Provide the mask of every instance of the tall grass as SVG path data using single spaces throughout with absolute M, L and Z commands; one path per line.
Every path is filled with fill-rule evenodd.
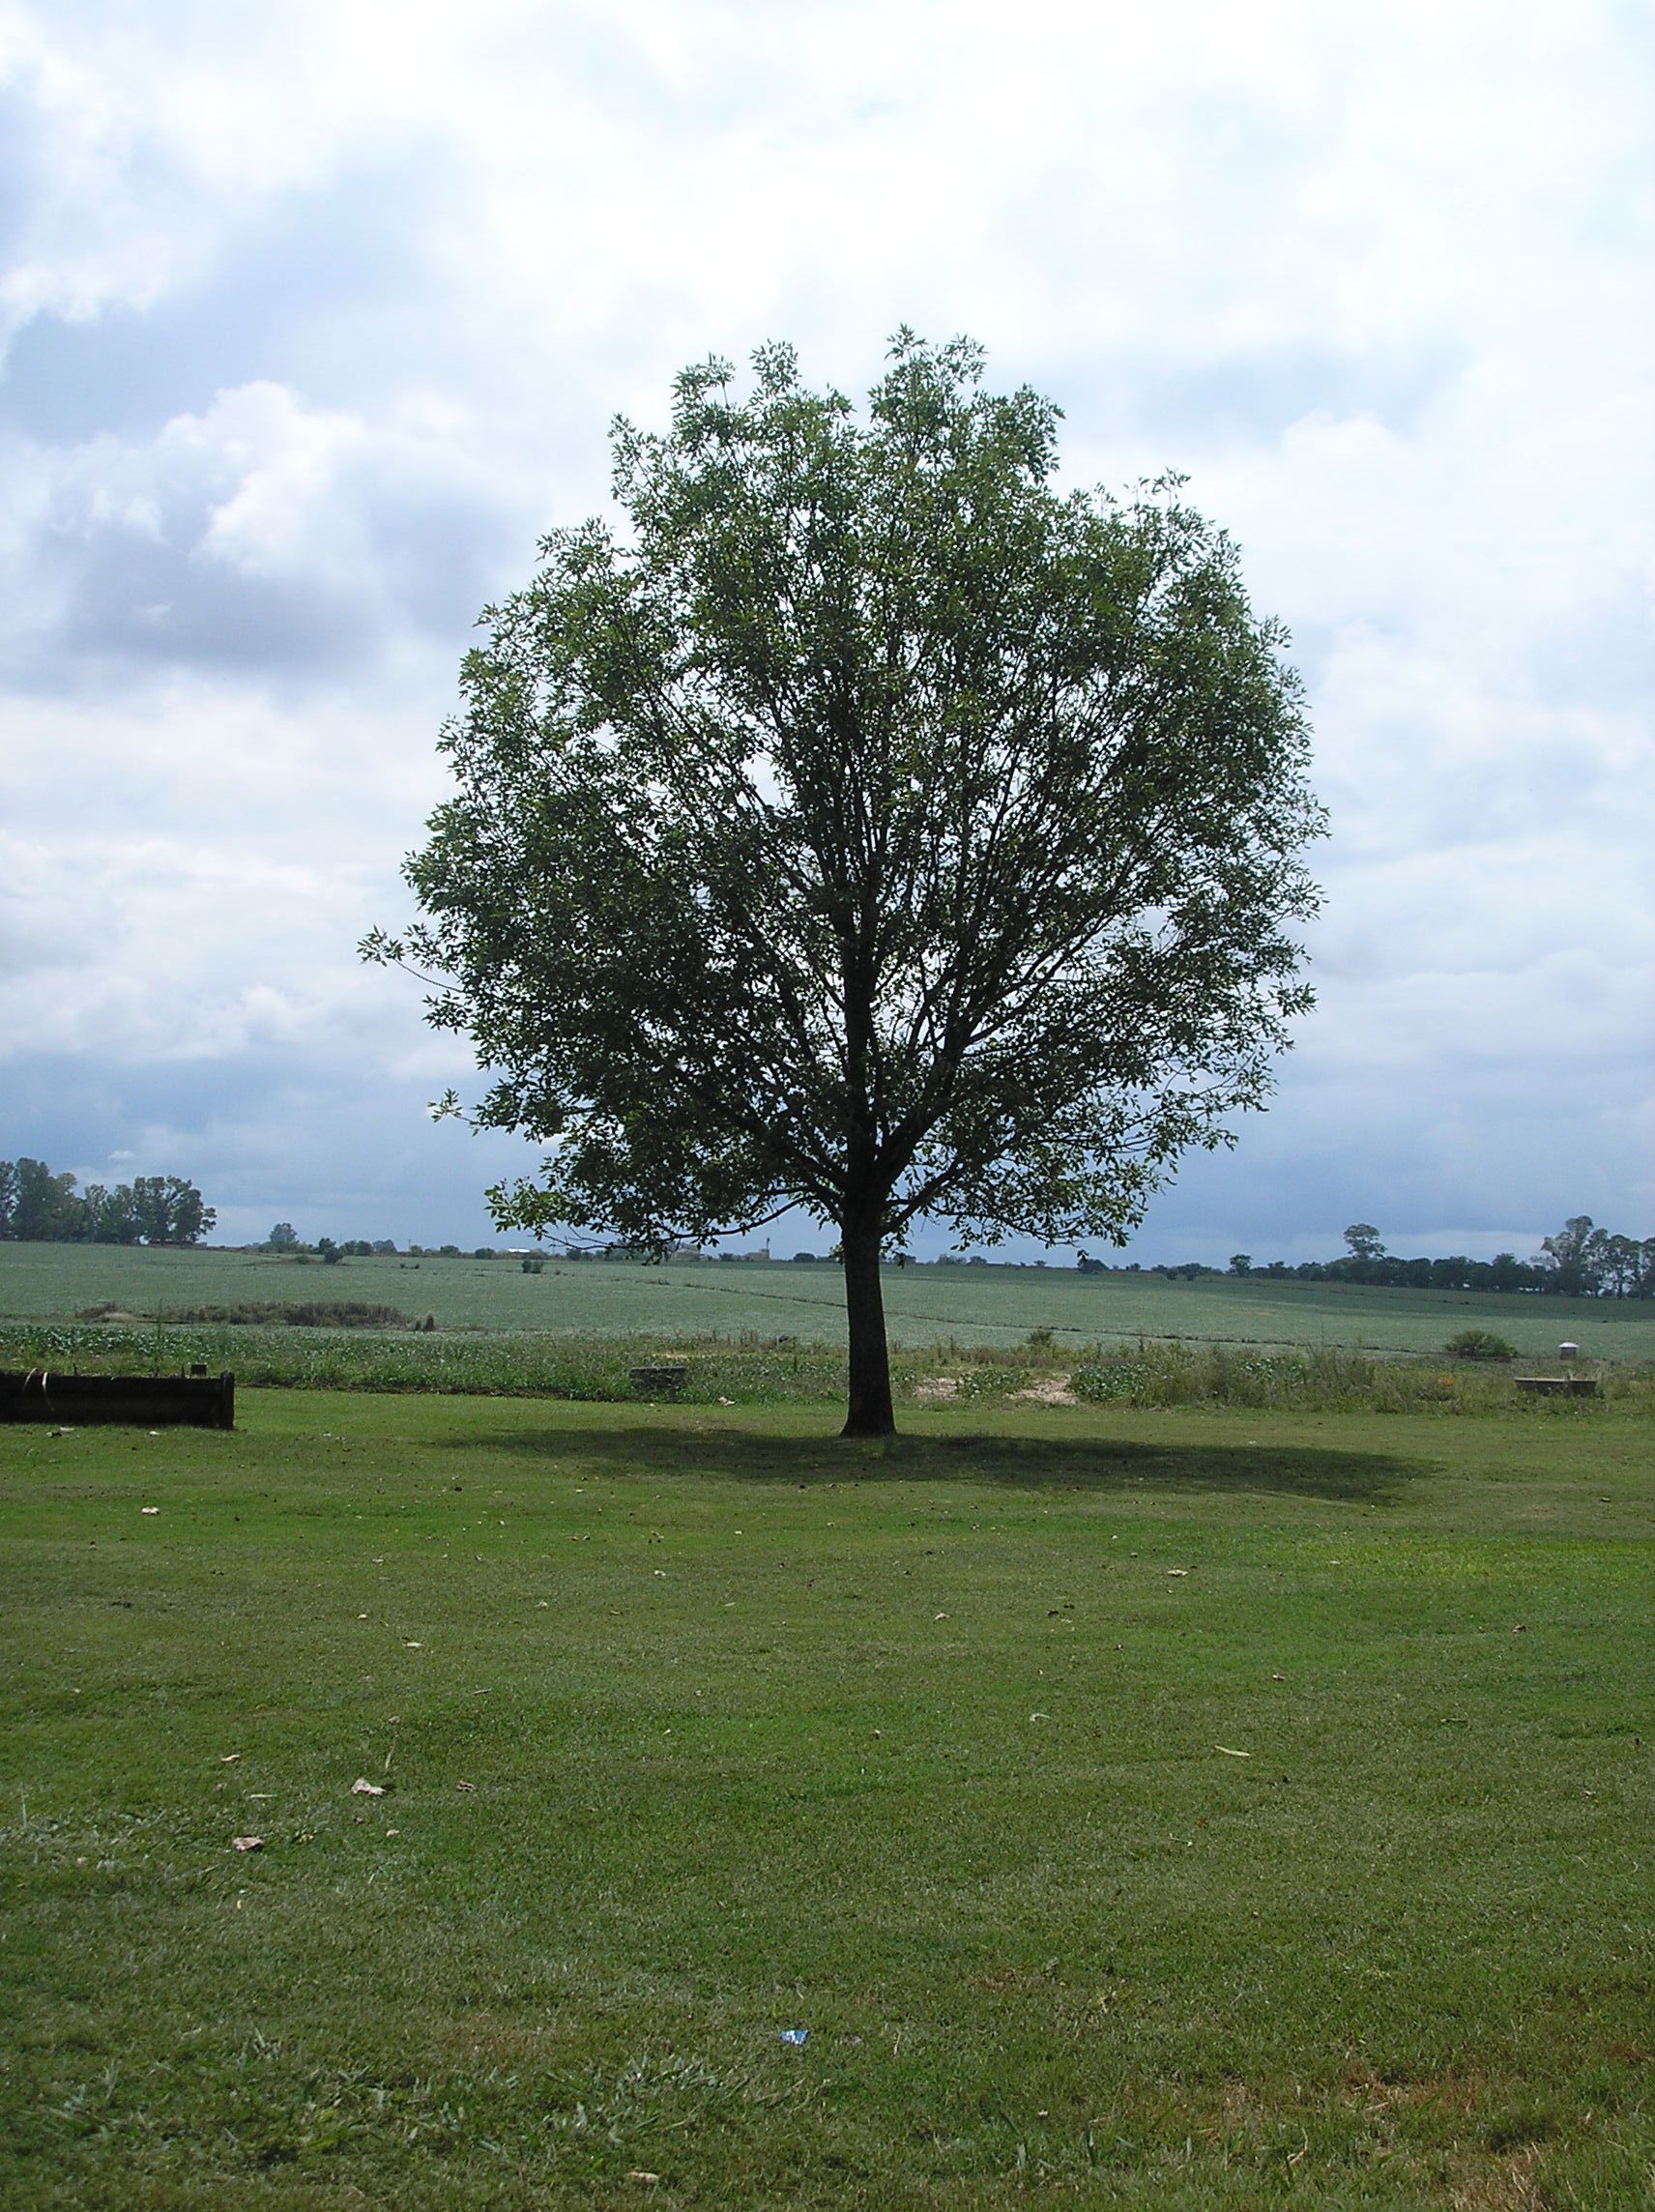
M 162 1374 L 203 1364 L 211 1373 L 230 1369 L 244 1385 L 527 1396 L 616 1403 L 652 1395 L 631 1381 L 630 1369 L 671 1361 L 686 1368 L 681 1402 L 693 1405 L 832 1404 L 846 1392 L 846 1355 L 833 1346 L 783 1337 L 552 1336 L 539 1332 L 392 1330 L 170 1321 L 151 1324 L 29 1322 L 0 1325 L 0 1368 Z M 1002 1400 L 1068 1377 L 1068 1388 L 1083 1402 L 1139 1408 L 1211 1406 L 1313 1411 L 1491 1412 L 1518 1406 L 1556 1410 L 1556 1402 L 1524 1398 L 1507 1369 L 1465 1362 L 1376 1358 L 1333 1346 L 1276 1352 L 1145 1339 L 1132 1348 L 1090 1346 L 1076 1359 L 1041 1341 L 1011 1347 L 944 1345 L 892 1353 L 893 1385 L 899 1402 Z M 1620 1364 L 1600 1368 L 1600 1396 L 1655 1412 L 1655 1369 Z
M 1208 1404 L 1264 1410 L 1412 1412 L 1431 1406 L 1464 1413 L 1494 1412 L 1521 1405 L 1555 1405 L 1554 1401 L 1524 1397 L 1508 1369 L 1450 1360 L 1377 1359 L 1359 1352 L 1333 1346 L 1268 1352 L 1211 1345 L 1142 1341 L 1132 1350 L 1102 1350 L 1074 1368 L 1070 1386 L 1079 1399 L 1147 1408 Z M 1599 1370 L 1599 1395 L 1655 1409 L 1655 1375 L 1647 1367 L 1614 1366 Z M 1590 1401 L 1562 1401 L 1571 1408 Z
M 174 1322 L 144 1325 L 32 1323 L 0 1326 L 0 1367 L 163 1374 L 201 1364 L 211 1372 L 233 1371 L 243 1385 L 547 1397 L 600 1402 L 650 1396 L 630 1380 L 630 1368 L 674 1359 L 688 1369 L 681 1399 L 700 1404 L 829 1401 L 845 1387 L 845 1356 L 831 1347 L 772 1340 L 699 1340 L 688 1346 L 664 1347 L 660 1337 L 550 1336 L 540 1332 L 422 1332 Z

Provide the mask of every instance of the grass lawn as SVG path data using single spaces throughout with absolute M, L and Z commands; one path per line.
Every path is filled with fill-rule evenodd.
M 1648 2211 L 1655 2151 L 1650 1796 L 1655 1739 L 1649 1419 L 1600 1402 L 1479 1419 L 963 1405 L 915 1413 L 891 1446 L 830 1443 L 825 1408 L 700 1409 L 246 1391 L 238 1433 L 0 1430 L 5 1916 L 0 1933 L 0 2202 L 59 2208 L 807 2206 L 1443 2207 L 1443 2212 Z

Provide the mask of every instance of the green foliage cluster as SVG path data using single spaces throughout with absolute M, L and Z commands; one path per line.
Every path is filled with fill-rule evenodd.
M 500 1225 L 614 1235 L 656 1252 L 755 1228 L 795 1207 L 840 1233 L 850 1348 L 847 1434 L 887 1435 L 893 1424 L 879 1264 L 926 1217 L 972 1240 L 1116 1235 L 1137 1220 L 1182 1152 L 1226 1142 L 1229 1117 L 1263 1104 L 1292 1020 L 1310 1005 L 1296 932 L 1319 903 L 1298 856 L 1324 825 L 1306 782 L 1308 732 L 1281 625 L 1253 615 L 1233 541 L 1186 505 L 1173 477 L 1120 501 L 1057 484 L 1059 409 L 1032 392 L 986 393 L 981 350 L 963 338 L 934 348 L 903 330 L 866 407 L 804 386 L 789 347 L 762 348 L 745 396 L 719 360 L 682 373 L 668 433 L 615 428 L 614 520 L 551 533 L 534 581 L 481 617 L 488 638 L 462 664 L 462 709 L 442 739 L 456 784 L 405 870 L 424 917 L 399 937 L 372 932 L 363 951 L 423 976 L 433 1025 L 465 1033 L 491 1078 L 477 1119 L 546 1143 L 539 1176 L 489 1193 Z
M 0 1162 L 0 1240 L 114 1244 L 187 1245 L 197 1243 L 216 1224 L 216 1211 L 204 1206 L 200 1190 L 182 1178 L 172 1174 L 136 1178 L 132 1183 L 108 1187 L 94 1183 L 79 1191 L 74 1174 L 52 1172 L 44 1161 L 25 1156 Z
M 1469 1327 L 1459 1331 L 1449 1338 L 1444 1349 L 1453 1357 L 1487 1360 L 1509 1360 L 1517 1357 L 1517 1349 L 1503 1337 L 1491 1330 L 1479 1327 Z

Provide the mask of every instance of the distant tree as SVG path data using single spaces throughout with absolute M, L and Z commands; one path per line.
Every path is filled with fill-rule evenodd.
M 10 1239 L 15 1235 L 15 1214 L 19 1186 L 15 1164 L 9 1160 L 0 1160 L 0 1239 Z
M 1601 1287 L 1616 1297 L 1637 1295 L 1641 1270 L 1641 1248 L 1637 1240 L 1625 1235 L 1597 1232 L 1595 1249 L 1592 1255 L 1599 1270 Z
M 133 1208 L 144 1241 L 151 1245 L 194 1243 L 217 1222 L 214 1210 L 205 1207 L 199 1190 L 180 1176 L 166 1175 L 135 1179 L 132 1188 Z
M 72 1174 L 54 1174 L 44 1161 L 22 1156 L 15 1163 L 15 1193 L 13 1204 L 13 1237 L 24 1241 L 73 1240 L 78 1237 L 84 1221 L 84 1204 L 76 1195 L 76 1178 Z
M 1385 1257 L 1384 1248 L 1376 1226 L 1365 1222 L 1358 1222 L 1348 1226 L 1342 1234 L 1350 1258 L 1360 1261 L 1377 1261 Z
M 1244 1277 L 1252 1271 L 1252 1256 L 1246 1253 L 1237 1253 L 1231 1256 L 1228 1265 L 1228 1271 L 1232 1276 Z
M 1227 1117 L 1263 1103 L 1290 1018 L 1309 1004 L 1289 928 L 1315 909 L 1297 855 L 1321 823 L 1308 789 L 1300 684 L 1281 657 L 1283 632 L 1248 608 L 1234 545 L 1162 482 L 1126 503 L 1054 487 L 1058 410 L 1032 393 L 983 393 L 980 350 L 963 340 L 934 349 L 902 333 L 863 421 L 843 394 L 807 391 L 786 347 L 760 352 L 750 400 L 719 362 L 683 372 L 668 436 L 616 429 L 616 491 L 630 541 L 597 521 L 546 538 L 540 574 L 486 620 L 492 635 L 463 665 L 464 709 L 443 739 L 459 785 L 407 871 L 427 919 L 400 940 L 375 934 L 363 949 L 433 978 L 432 1023 L 467 1032 L 495 1078 L 478 1119 L 547 1141 L 542 1176 L 489 1194 L 501 1225 L 607 1229 L 655 1246 L 749 1231 L 797 1206 L 840 1232 L 849 1332 L 848 1434 L 886 1435 L 894 1424 L 879 1264 L 915 1218 L 940 1218 L 986 1244 L 1019 1231 L 1051 1242 L 1122 1235 L 1187 1148 L 1227 1143 Z
M 1543 1287 L 1554 1295 L 1579 1296 L 1596 1288 L 1595 1251 L 1593 1246 L 1594 1225 L 1590 1215 L 1570 1217 L 1559 1232 L 1543 1239 L 1541 1251 L 1531 1263 L 1542 1271 Z
M 131 1187 L 124 1183 L 110 1188 L 98 1184 L 88 1184 L 82 1194 L 83 1215 L 81 1233 L 86 1241 L 126 1245 L 139 1243 L 142 1235 Z
M 296 1252 L 300 1247 L 300 1240 L 291 1223 L 279 1222 L 275 1225 L 265 1242 L 265 1249 L 275 1252 Z
M 343 1257 L 341 1247 L 332 1238 L 325 1236 L 317 1239 L 315 1249 L 317 1255 L 325 1265 L 339 1265 Z

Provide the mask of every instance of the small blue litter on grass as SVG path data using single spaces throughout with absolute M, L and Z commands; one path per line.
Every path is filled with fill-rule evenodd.
M 796 2047 L 802 2046 L 806 2041 L 810 2031 L 806 2028 L 785 2028 L 779 2031 L 780 2040 Z

